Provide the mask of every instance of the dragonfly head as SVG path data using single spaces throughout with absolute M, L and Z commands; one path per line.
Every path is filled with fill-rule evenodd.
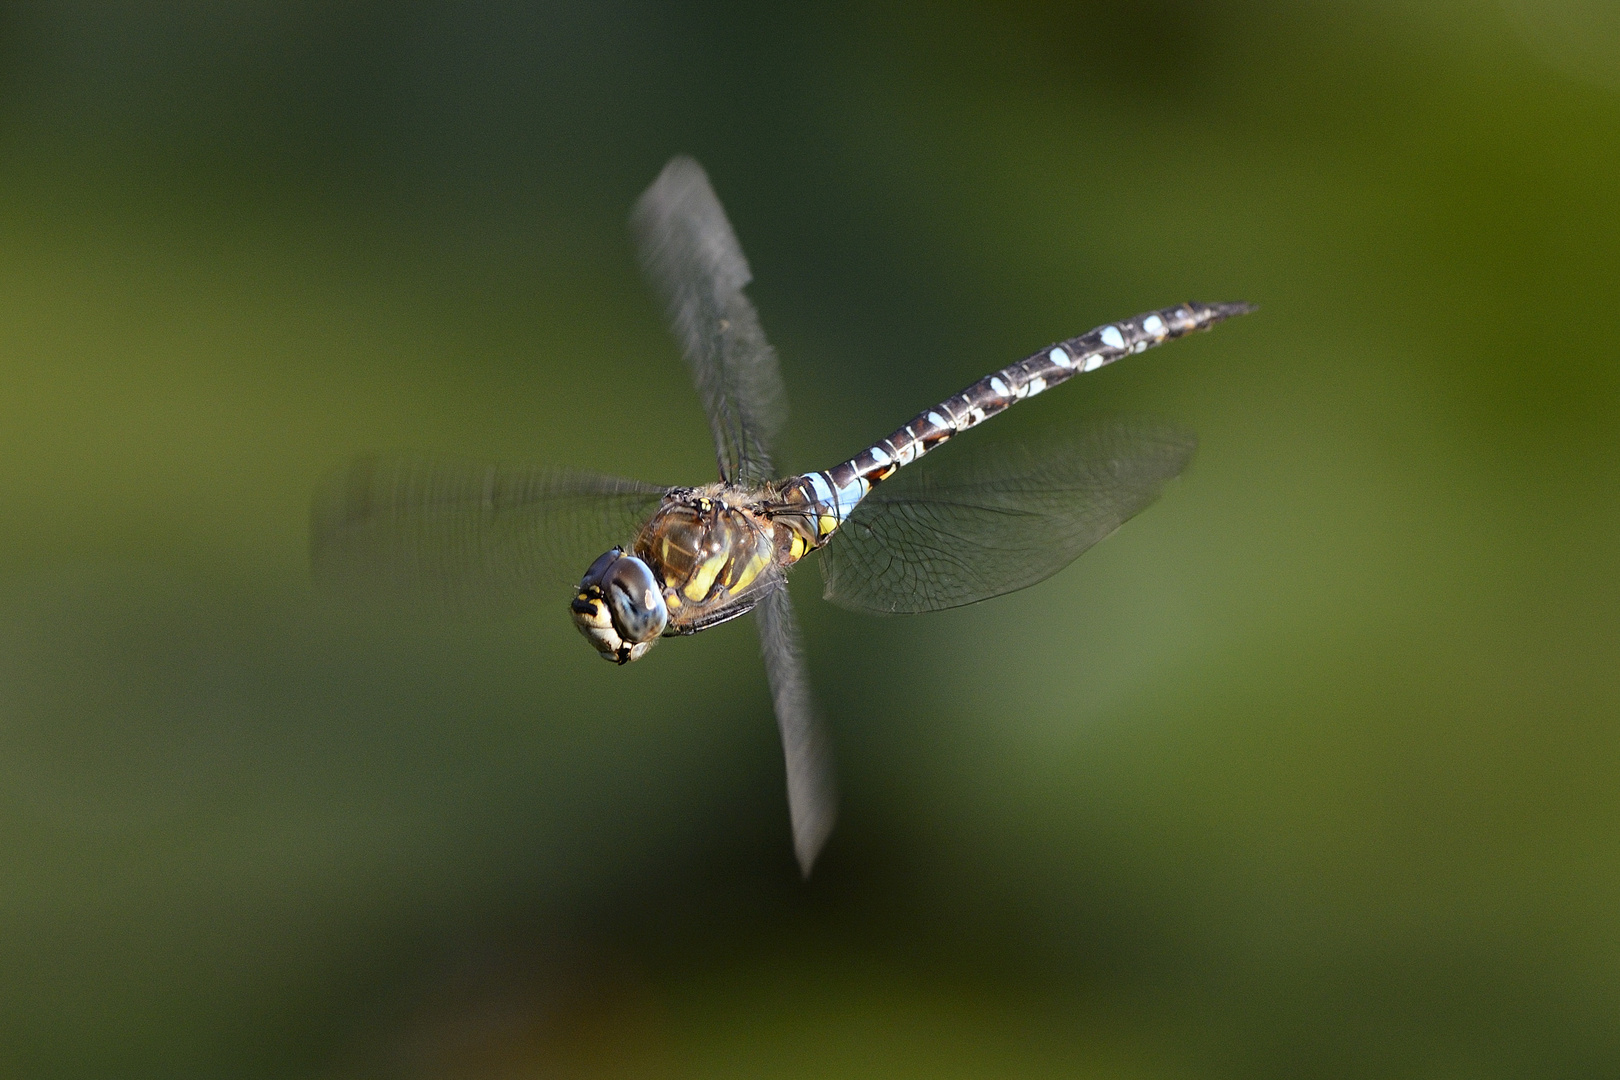
M 575 625 L 602 657 L 622 665 L 641 657 L 654 645 L 668 622 L 668 613 L 658 581 L 644 561 L 615 548 L 596 559 L 581 581 L 571 608 Z

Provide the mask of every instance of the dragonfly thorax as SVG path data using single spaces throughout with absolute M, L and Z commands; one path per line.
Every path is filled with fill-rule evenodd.
M 710 488 L 673 490 L 640 530 L 630 554 L 617 547 L 596 559 L 579 584 L 571 608 L 576 626 L 603 658 L 623 665 L 644 655 L 660 636 L 691 634 L 751 610 L 788 556 L 778 559 L 778 549 L 789 546 L 755 500 L 743 498 L 736 490 L 717 485 Z
M 777 543 L 773 526 L 731 488 L 672 492 L 642 529 L 634 545 L 635 554 L 649 566 L 663 585 L 662 597 L 669 611 L 669 624 L 664 634 L 692 633 L 748 610 L 746 601 L 777 565 Z

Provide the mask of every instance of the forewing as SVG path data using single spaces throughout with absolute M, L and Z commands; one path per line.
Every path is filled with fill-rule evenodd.
M 830 738 L 814 704 L 789 595 L 785 586 L 771 590 L 754 609 L 785 757 L 788 799 L 796 855 L 803 875 L 808 879 L 815 860 L 834 825 L 837 809 L 835 766 Z
M 1196 448 L 1196 437 L 1182 429 L 1150 421 L 1106 418 L 1080 429 L 1026 442 L 968 447 L 949 446 L 873 489 L 823 551 L 821 564 L 827 598 L 845 607 L 877 613 L 917 613 L 965 605 L 1028 587 L 1054 574 L 1152 502 L 1165 482 L 1182 472 Z
M 499 614 L 561 600 L 598 555 L 616 545 L 628 547 L 667 489 L 630 480 L 582 472 L 479 464 L 417 457 L 370 455 L 329 477 L 314 498 L 311 533 L 312 564 L 319 584 L 357 599 L 394 601 L 457 614 Z
M 715 438 L 721 479 L 751 487 L 772 478 L 770 447 L 785 416 L 785 397 L 774 352 L 767 343 L 754 308 L 741 290 L 752 279 L 749 267 L 730 224 L 700 164 L 687 156 L 673 158 L 635 205 L 631 220 L 642 268 L 664 303 L 670 325 L 690 368 Z

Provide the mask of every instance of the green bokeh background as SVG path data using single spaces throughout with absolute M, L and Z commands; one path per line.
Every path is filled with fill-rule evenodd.
M 1620 371 L 1612 326 L 1620 295 L 1620 17 L 1593 0 L 841 5 L 243 4 L 173 2 L 7 4 L 0 28 L 0 1074 L 33 1077 L 1589 1077 L 1620 1072 Z M 341 609 L 312 593 L 306 567 L 308 497 L 323 474 L 365 449 L 407 449 L 582 466 L 677 483 L 711 475 L 706 424 L 633 262 L 623 222 L 636 193 L 681 150 L 706 163 L 755 267 L 754 295 L 794 400 L 785 467 L 824 467 L 986 372 L 1099 322 L 1189 298 L 1258 300 L 1261 312 L 1023 404 L 973 438 L 1014 438 L 1110 409 L 1164 416 L 1200 433 L 1200 456 L 1157 506 L 1072 568 L 1031 591 L 939 616 L 874 621 L 821 604 L 814 569 L 796 581 L 812 671 L 840 745 L 844 815 L 813 881 L 799 883 L 788 838 L 779 751 L 750 627 L 732 624 L 614 670 L 583 647 L 559 607 L 508 623 L 447 626 Z

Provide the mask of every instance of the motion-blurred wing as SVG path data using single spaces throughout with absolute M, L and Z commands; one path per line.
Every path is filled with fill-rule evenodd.
M 829 735 L 816 710 L 799 643 L 797 627 L 786 585 L 772 590 L 754 609 L 785 756 L 789 807 L 796 855 L 803 874 L 807 879 L 815 861 L 834 824 L 837 811 L 835 767 Z
M 1051 576 L 1155 500 L 1163 484 L 1183 471 L 1196 447 L 1196 437 L 1184 430 L 1150 421 L 1111 419 L 1035 441 L 968 448 L 943 447 L 927 460 L 875 487 L 821 553 L 826 598 L 848 608 L 880 613 L 916 613 L 965 605 L 1030 586 Z
M 702 167 L 688 156 L 673 158 L 635 205 L 631 220 L 642 268 L 664 302 L 671 327 L 692 372 L 715 439 L 722 480 L 751 487 L 772 478 L 770 446 L 785 417 L 785 397 L 773 349 L 767 343 L 754 308 L 741 290 L 752 279 L 747 261 Z
M 625 479 L 580 472 L 372 455 L 360 458 L 326 480 L 312 506 L 312 561 L 318 583 L 357 599 L 402 601 L 460 614 L 496 614 L 561 600 L 597 556 L 615 545 L 629 546 L 641 524 L 658 504 L 667 489 Z

